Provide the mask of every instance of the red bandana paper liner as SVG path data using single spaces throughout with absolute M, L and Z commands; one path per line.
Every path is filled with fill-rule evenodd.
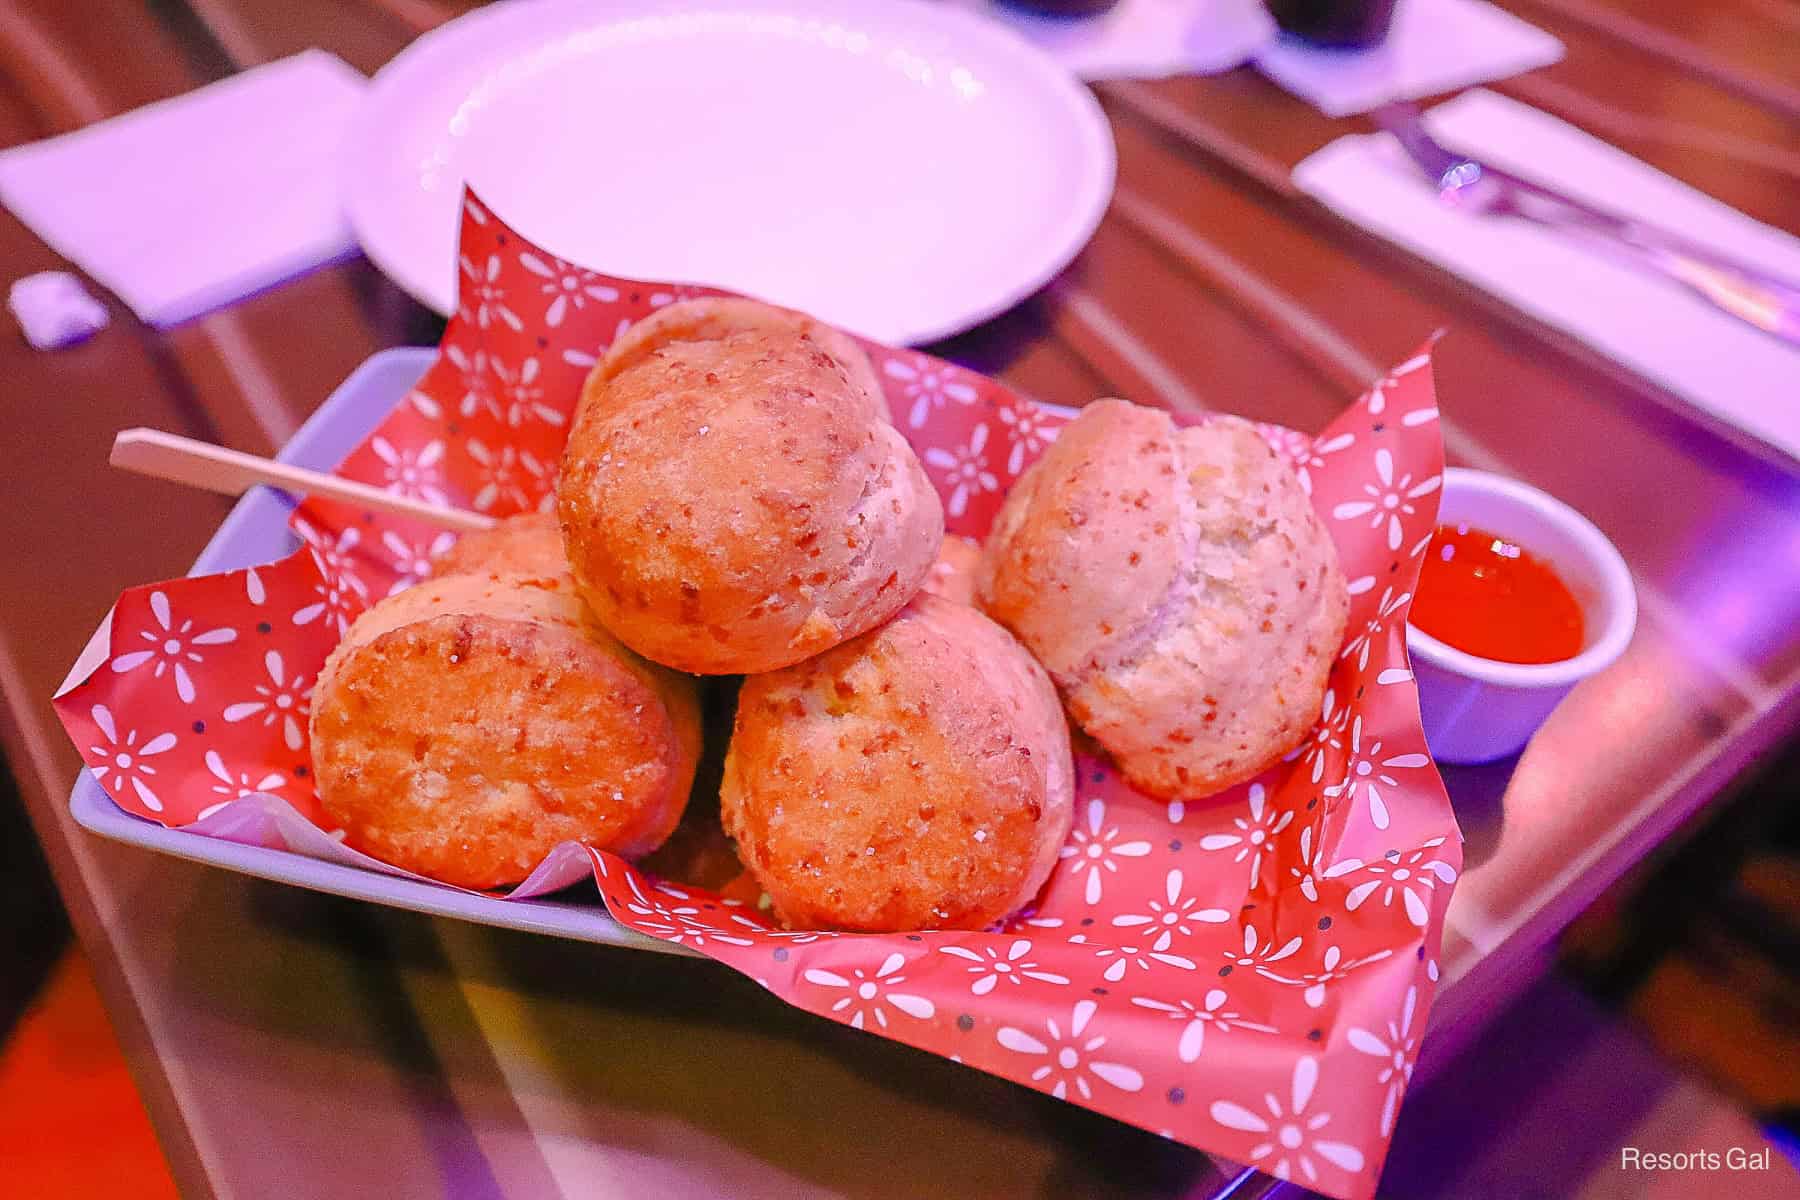
M 564 845 L 513 896 L 541 894 L 591 874 L 612 915 L 626 926 L 719 959 L 800 1008 L 930 1051 L 1341 1198 L 1371 1196 L 1435 990 L 1442 917 L 1460 866 L 1460 834 L 1423 738 L 1403 637 L 1410 596 L 1434 526 L 1443 458 L 1427 349 L 1398 367 L 1316 438 L 1269 426 L 1267 436 L 1292 463 L 1335 539 L 1353 597 L 1348 639 L 1332 672 L 1320 719 L 1299 750 L 1254 782 L 1202 800 L 1154 802 L 1128 788 L 1104 760 L 1078 755 L 1077 819 L 1056 871 L 1034 906 L 993 931 L 871 935 L 779 931 L 744 903 L 648 876 L 613 855 Z M 56 702 L 66 727 L 96 777 L 121 808 L 151 821 L 393 872 L 340 844 L 326 828 L 311 784 L 306 716 L 310 686 L 348 622 L 374 599 L 417 581 L 452 536 L 415 522 L 315 499 L 294 520 L 308 547 L 269 566 L 132 588 L 115 605 L 106 660 Z M 512 231 L 469 196 L 462 219 L 459 303 L 431 369 L 339 472 L 404 494 L 502 515 L 551 505 L 553 479 L 580 384 L 600 353 L 632 321 L 669 302 L 711 290 L 612 278 L 563 262 Z M 985 378 L 921 353 L 867 343 L 895 416 L 942 496 L 950 530 L 980 537 L 1008 487 L 1068 421 Z

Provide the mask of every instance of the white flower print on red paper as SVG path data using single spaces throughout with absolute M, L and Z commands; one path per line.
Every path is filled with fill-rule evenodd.
M 1124 913 L 1113 916 L 1111 923 L 1116 928 L 1144 928 L 1146 934 L 1155 933 L 1151 949 L 1158 953 L 1168 951 L 1176 937 L 1187 938 L 1198 925 L 1226 923 L 1232 916 L 1227 910 L 1217 908 L 1200 908 L 1198 898 L 1183 895 L 1184 877 L 1180 869 L 1171 869 L 1165 879 L 1166 903 L 1153 898 L 1147 901 L 1148 913 Z
M 1097 959 L 1107 964 L 1101 976 L 1108 982 L 1115 983 L 1123 979 L 1131 967 L 1147 972 L 1153 970 L 1153 962 L 1186 971 L 1194 971 L 1197 966 L 1193 960 L 1181 955 L 1147 950 L 1135 945 L 1120 945 L 1104 943 L 1095 945 L 1094 952 Z M 1086 942 L 1085 935 L 1076 935 L 1068 939 L 1073 943 Z
M 935 447 L 928 448 L 923 456 L 926 464 L 942 473 L 944 485 L 951 490 L 945 511 L 954 518 L 964 514 L 972 497 L 999 489 L 998 479 L 989 468 L 985 452 L 990 429 L 985 422 L 974 427 L 967 443 L 952 452 Z
M 1344 433 L 1332 437 L 1313 440 L 1309 442 L 1304 452 L 1296 459 L 1296 473 L 1303 490 L 1309 496 L 1314 492 L 1313 472 L 1325 470 L 1327 456 L 1343 451 L 1355 443 L 1355 434 Z
M 285 745 L 291 750 L 299 751 L 304 743 L 304 720 L 309 710 L 310 685 L 305 682 L 305 677 L 297 674 L 290 676 L 280 652 L 272 650 L 265 653 L 264 662 L 268 682 L 253 685 L 256 698 L 227 705 L 223 711 L 223 718 L 231 724 L 260 716 L 264 727 L 281 723 Z
M 1353 958 L 1345 957 L 1339 945 L 1328 946 L 1322 957 L 1320 970 L 1303 974 L 1300 979 L 1306 986 L 1302 994 L 1306 1006 L 1317 1009 L 1323 1005 L 1329 986 L 1345 978 L 1358 969 L 1370 963 L 1383 960 L 1391 956 L 1393 950 L 1385 948 L 1369 955 Z
M 634 874 L 626 878 L 634 898 L 626 906 L 627 910 L 637 917 L 641 929 L 676 944 L 687 944 L 699 949 L 705 947 L 709 940 L 739 947 L 755 945 L 750 939 L 720 929 L 702 916 L 702 910 L 695 904 L 668 905 L 647 899 Z M 675 889 L 658 886 L 658 890 L 681 900 L 689 900 L 688 894 Z
M 1405 853 L 1391 852 L 1386 858 L 1366 863 L 1353 859 L 1338 862 L 1325 872 L 1325 878 L 1336 879 L 1359 873 L 1372 877 L 1355 884 L 1346 896 L 1346 908 L 1352 913 L 1378 892 L 1383 906 L 1390 906 L 1398 895 L 1411 924 L 1422 928 L 1427 924 L 1431 895 L 1438 887 L 1452 884 L 1458 878 L 1455 868 L 1437 858 L 1434 851 L 1447 840 L 1441 837 L 1430 840 L 1417 849 Z
M 1397 789 L 1400 784 L 1395 772 L 1420 769 L 1429 765 L 1431 759 L 1423 753 L 1409 752 L 1383 757 L 1383 742 L 1372 739 L 1365 748 L 1363 741 L 1363 719 L 1359 714 L 1352 724 L 1351 754 L 1340 782 L 1324 788 L 1324 795 L 1354 801 L 1360 793 L 1367 804 L 1371 820 L 1377 829 L 1388 829 L 1392 820 L 1381 789 Z
M 1264 978 L 1284 984 L 1297 984 L 1299 980 L 1273 969 L 1271 965 L 1292 958 L 1301 948 L 1304 940 L 1298 935 L 1277 946 L 1273 937 L 1264 941 L 1253 926 L 1246 924 L 1243 931 L 1242 951 L 1226 951 L 1223 957 L 1230 965 L 1248 968 Z
M 641 911 L 634 909 L 633 913 L 640 918 L 639 928 L 674 944 L 690 945 L 696 948 L 704 948 L 709 941 L 738 946 L 754 945 L 752 941 L 723 931 L 694 917 L 672 912 L 657 916 L 646 910 Z
M 1297 467 L 1316 440 L 1302 431 L 1279 425 L 1257 422 L 1255 427 L 1272 449 L 1292 467 Z
M 484 330 L 495 324 L 504 324 L 516 332 L 523 328 L 523 321 L 506 303 L 506 290 L 501 282 L 502 266 L 498 253 L 489 255 L 483 263 L 477 264 L 466 256 L 459 259 L 463 282 L 460 292 L 463 303 L 459 309 L 459 315 Z
M 231 771 L 217 750 L 209 749 L 204 756 L 205 768 L 218 782 L 210 786 L 210 791 L 225 798 L 200 810 L 194 819 L 201 820 L 212 815 L 233 801 L 256 793 L 272 793 L 280 789 L 286 781 L 282 772 L 268 771 L 257 778 L 249 771 Z
M 1411 473 L 1402 473 L 1396 478 L 1392 453 L 1385 447 L 1377 449 L 1374 458 L 1376 482 L 1362 487 L 1367 499 L 1340 502 L 1332 510 L 1332 516 L 1340 521 L 1369 517 L 1371 529 L 1387 528 L 1387 545 L 1390 550 L 1399 550 L 1403 537 L 1402 517 L 1413 516 L 1418 510 L 1413 502 L 1437 490 L 1441 483 L 1441 476 L 1431 475 L 1415 485 Z
M 427 543 L 412 542 L 392 529 L 382 532 L 381 543 L 388 553 L 389 560 L 399 576 L 391 586 L 387 595 L 393 595 L 430 576 L 434 568 L 434 560 L 446 553 L 455 542 L 455 535 L 448 532 L 440 532 Z
M 486 512 L 504 499 L 509 510 L 520 511 L 530 510 L 551 494 L 553 484 L 550 468 L 528 451 L 520 450 L 509 444 L 494 450 L 477 440 L 469 439 L 466 451 L 480 469 L 481 485 L 471 503 L 476 510 Z
M 914 430 L 924 426 L 931 412 L 950 400 L 963 405 L 973 404 L 979 396 L 976 388 L 962 378 L 960 370 L 949 364 L 920 355 L 896 352 L 882 363 L 882 374 L 899 383 L 903 396 L 909 403 L 907 422 Z
M 462 418 L 469 419 L 481 412 L 498 414 L 498 404 L 495 398 L 494 381 L 488 370 L 488 356 L 484 350 L 477 349 L 470 353 L 455 345 L 448 345 L 443 354 L 459 372 L 462 382 L 462 392 L 455 409 Z M 437 413 L 427 412 L 428 417 Z
M 967 970 L 974 978 L 969 989 L 973 995 L 982 996 L 994 990 L 1001 980 L 1017 986 L 1025 978 L 1060 986 L 1070 983 L 1067 976 L 1043 970 L 1031 957 L 1031 941 L 1017 938 L 1003 951 L 990 943 L 976 949 L 954 946 L 939 946 L 940 953 L 963 959 L 969 963 Z
M 443 414 L 443 407 L 435 398 L 425 391 L 415 390 L 407 394 L 406 402 L 420 414 L 428 419 L 435 421 L 441 419 Z
M 1014 478 L 1022 472 L 1028 460 L 1034 460 L 1042 450 L 1055 440 L 1060 431 L 1062 420 L 1040 405 L 1001 406 L 997 415 L 1001 423 L 1006 426 L 1011 447 L 1005 469 Z
M 937 1009 L 931 1000 L 918 995 L 892 990 L 905 982 L 905 976 L 899 973 L 905 965 L 905 957 L 898 952 L 889 954 L 875 970 L 852 969 L 848 977 L 833 971 L 809 967 L 802 975 L 806 981 L 820 987 L 843 990 L 844 994 L 830 1004 L 830 1011 L 836 1015 L 850 1010 L 849 1026 L 861 1030 L 869 1020 L 883 1030 L 889 1026 L 888 1008 L 918 1020 L 930 1019 Z
M 1344 659 L 1356 656 L 1358 671 L 1367 668 L 1372 648 L 1382 631 L 1411 599 L 1411 594 L 1406 592 L 1397 593 L 1391 586 L 1384 590 L 1370 619 L 1346 644 L 1339 656 Z
M 1057 1017 L 1047 1017 L 1040 1029 L 1027 1030 L 1004 1025 L 997 1031 L 996 1040 L 1006 1050 L 1043 1059 L 1030 1071 L 1029 1080 L 1039 1085 L 1054 1079 L 1048 1091 L 1058 1098 L 1067 1098 L 1072 1090 L 1083 1099 L 1093 1098 L 1094 1090 L 1090 1076 L 1125 1092 L 1137 1092 L 1143 1088 L 1143 1074 L 1128 1065 L 1099 1058 L 1107 1042 L 1106 1036 L 1084 1036 L 1098 1008 L 1094 1001 L 1082 1000 L 1073 1007 L 1066 1035 Z
M 178 696 L 183 703 L 193 703 L 196 693 L 189 667 L 200 665 L 205 660 L 202 651 L 196 648 L 232 643 L 237 639 L 237 632 L 229 627 L 218 627 L 196 632 L 192 618 L 176 620 L 167 596 L 161 589 L 151 593 L 150 607 L 157 628 L 137 630 L 139 639 L 148 644 L 148 648 L 129 651 L 112 658 L 110 665 L 113 672 L 123 674 L 149 664 L 154 678 L 162 678 L 166 672 L 171 676 Z
M 1261 1113 L 1229 1100 L 1214 1101 L 1210 1110 L 1213 1120 L 1227 1129 L 1267 1135 L 1267 1139 L 1254 1144 L 1247 1152 L 1248 1159 L 1280 1180 L 1302 1179 L 1311 1185 L 1320 1179 L 1315 1160 L 1321 1160 L 1345 1171 L 1361 1171 L 1365 1157 L 1357 1147 L 1322 1136 L 1333 1118 L 1329 1112 L 1308 1111 L 1319 1077 L 1318 1061 L 1311 1057 L 1302 1057 L 1296 1064 L 1285 1110 L 1282 1099 L 1269 1092 L 1260 1099 Z
M 545 325 L 556 328 L 571 310 L 580 310 L 591 301 L 610 303 L 618 300 L 619 290 L 610 286 L 596 273 L 564 262 L 556 257 L 524 251 L 519 254 L 520 265 L 543 281 L 539 289 L 550 298 L 544 314 Z
M 1042 929 L 1060 929 L 1066 924 L 1062 918 L 1041 915 L 1036 904 L 1029 905 L 1002 922 L 996 932 L 1011 933 L 1023 932 L 1023 928 Z
M 1067 864 L 1064 869 L 1078 877 L 1085 875 L 1084 897 L 1087 905 L 1099 904 L 1103 894 L 1105 875 L 1120 871 L 1119 858 L 1141 858 L 1151 853 L 1151 843 L 1140 840 L 1119 843 L 1120 829 L 1106 824 L 1106 805 L 1102 799 L 1089 799 L 1084 821 L 1078 819 L 1068 842 L 1059 850 L 1059 858 Z
M 836 938 L 841 935 L 834 932 L 822 932 L 803 930 L 785 930 L 753 925 L 751 921 L 733 916 L 734 919 L 747 926 L 758 927 L 766 938 L 790 942 L 794 944 L 804 944 Z
M 1183 1024 L 1177 1045 L 1177 1057 L 1184 1063 L 1193 1063 L 1202 1055 L 1208 1029 L 1221 1033 L 1242 1030 L 1263 1033 L 1276 1033 L 1278 1029 L 1269 1025 L 1246 1020 L 1236 1012 L 1225 1007 L 1229 1000 L 1226 990 L 1214 988 L 1207 991 L 1200 1005 L 1184 1000 L 1173 1003 L 1146 997 L 1132 997 L 1131 1004 L 1158 1011 Z
M 1343 749 L 1344 739 L 1351 716 L 1350 705 L 1337 705 L 1335 689 L 1327 688 L 1324 697 L 1320 719 L 1297 753 L 1298 758 L 1307 770 L 1312 783 L 1318 784 L 1323 777 L 1327 762 Z
M 449 501 L 443 489 L 441 466 L 445 451 L 444 442 L 435 440 L 418 449 L 399 449 L 382 437 L 376 435 L 369 443 L 370 451 L 383 463 L 381 485 L 386 490 L 402 496 L 438 505 L 448 505 Z
M 163 811 L 163 801 L 148 781 L 156 777 L 159 771 L 150 760 L 172 749 L 177 743 L 176 735 L 167 731 L 141 739 L 138 729 L 127 729 L 121 737 L 113 713 L 103 705 L 94 705 L 90 714 L 105 743 L 89 747 L 95 758 L 90 760 L 90 768 L 96 779 L 111 790 L 117 791 L 129 786 L 146 808 L 153 812 Z
M 1308 825 L 1301 830 L 1298 842 L 1298 859 L 1289 869 L 1288 873 L 1296 882 L 1297 889 L 1311 903 L 1318 903 L 1320 898 L 1318 883 L 1321 874 L 1318 860 L 1321 846 L 1317 825 Z
M 219 781 L 210 788 L 214 793 L 235 799 L 259 792 L 271 792 L 283 786 L 285 779 L 281 772 L 269 771 L 253 781 L 249 771 L 231 772 L 217 751 L 209 749 L 203 757 L 208 771 Z
M 1386 411 L 1389 393 L 1397 388 L 1403 377 L 1429 364 L 1430 354 L 1420 354 L 1401 363 L 1384 376 L 1372 387 L 1365 400 L 1365 407 L 1371 416 L 1382 416 Z M 1416 417 L 1416 411 L 1404 415 L 1408 417 Z M 1415 419 L 1409 423 L 1415 425 L 1423 422 Z M 1436 416 L 1435 409 L 1425 410 Z M 1403 425 L 1408 423 L 1403 417 Z
M 353 526 L 343 529 L 336 537 L 316 528 L 301 518 L 296 518 L 293 523 L 296 532 L 311 545 L 322 575 L 348 591 L 366 598 L 367 589 L 354 569 L 355 560 L 354 551 L 361 541 L 361 531 Z
M 1399 1103 L 1412 1077 L 1419 1038 L 1412 1028 L 1418 990 L 1415 986 L 1408 988 L 1398 1019 L 1386 1023 L 1385 1036 L 1356 1027 L 1349 1029 L 1347 1040 L 1354 1049 L 1384 1062 L 1377 1079 L 1386 1087 L 1379 1131 L 1384 1138 L 1391 1135 Z
M 566 423 L 566 416 L 559 408 L 546 402 L 539 359 L 529 356 L 515 372 L 497 359 L 492 362 L 492 369 L 499 384 L 495 414 L 508 426 L 518 428 L 533 419 L 558 428 Z
M 325 573 L 322 563 L 320 572 L 326 576 L 311 589 L 318 598 L 302 606 L 292 614 L 292 623 L 297 626 L 308 625 L 322 617 L 335 628 L 340 637 L 347 629 L 352 619 L 364 607 L 361 582 L 349 573 Z
M 1237 817 L 1231 821 L 1239 832 L 1204 835 L 1200 840 L 1201 849 L 1207 851 L 1234 850 L 1230 857 L 1233 863 L 1249 862 L 1249 885 L 1252 890 L 1258 887 L 1262 862 L 1273 850 L 1273 839 L 1293 821 L 1295 815 L 1292 810 L 1277 810 L 1268 804 L 1265 786 L 1259 782 L 1250 784 L 1247 795 L 1249 818 Z

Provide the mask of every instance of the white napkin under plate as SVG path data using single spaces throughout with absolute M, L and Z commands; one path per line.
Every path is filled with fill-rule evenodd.
M 1274 38 L 1277 27 L 1260 0 L 1121 0 L 1104 14 L 1084 17 L 1043 16 L 994 0 L 955 0 L 967 8 L 980 11 L 1030 40 L 1076 75 L 1087 80 L 1164 78 L 1178 75 L 1219 73 L 1243 64 Z
M 1398 0 L 1388 38 L 1378 46 L 1361 51 L 1316 48 L 1291 37 L 1281 37 L 1257 54 L 1256 65 L 1265 76 L 1334 118 L 1367 111 L 1391 101 L 1414 99 L 1515 75 L 1561 60 L 1565 47 L 1556 37 L 1483 0 Z
M 177 323 L 352 251 L 355 242 L 339 206 L 338 150 L 366 83 L 358 72 L 325 51 L 311 50 L 80 130 L 0 152 L 0 201 L 54 249 L 119 296 L 141 319 L 161 327 Z
M 1121 0 L 1104 14 L 1084 18 L 1037 15 L 997 0 L 953 0 L 1012 28 L 1084 80 L 1147 79 L 1226 72 L 1252 60 L 1272 80 L 1333 117 L 1363 111 L 1392 99 L 1416 98 L 1511 75 L 1556 61 L 1564 52 L 1555 37 L 1481 0 L 1399 0 L 1389 38 L 1381 47 L 1359 51 L 1324 50 L 1281 35 L 1261 0 Z
M 1591 250 L 1552 230 L 1516 218 L 1468 215 L 1439 203 L 1435 188 L 1386 134 L 1341 137 L 1305 160 L 1293 172 L 1298 186 L 1350 219 L 1565 331 L 1707 411 L 1792 455 L 1800 456 L 1800 350 L 1718 310 L 1670 279 Z M 1432 133 L 1449 146 L 1599 206 L 1663 226 L 1774 274 L 1800 281 L 1800 239 L 1767 226 L 1548 114 L 1486 90 L 1474 90 L 1431 110 L 1426 121 Z

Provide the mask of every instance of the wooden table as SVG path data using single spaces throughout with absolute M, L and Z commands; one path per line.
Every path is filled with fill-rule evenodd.
M 351 904 L 104 844 L 73 827 L 64 802 L 78 765 L 47 698 L 119 589 L 183 571 L 227 509 L 225 501 L 107 472 L 104 453 L 113 429 L 150 424 L 266 454 L 358 363 L 380 347 L 432 338 L 432 321 L 362 261 L 333 267 L 166 334 L 143 328 L 115 305 L 113 327 L 82 347 L 49 355 L 0 337 L 10 450 L 0 540 L 13 548 L 0 588 L 4 744 L 183 1191 L 191 1196 L 372 1196 L 1215 1195 L 1236 1169 L 975 1072 L 805 1016 L 708 963 L 562 943 Z M 1556 929 L 1645 851 L 1721 793 L 1750 761 L 1800 726 L 1800 473 L 1637 380 L 1333 219 L 1289 184 L 1292 164 L 1360 121 L 1331 122 L 1247 70 L 1218 77 L 1099 88 L 1118 135 L 1120 188 L 1109 217 L 1080 261 L 1039 297 L 943 349 L 1040 397 L 1078 403 L 1106 393 L 1180 407 L 1209 406 L 1316 429 L 1369 379 L 1443 325 L 1439 381 L 1452 460 L 1523 476 L 1587 511 L 1632 562 L 1643 600 L 1638 637 L 1623 662 L 1577 690 L 1518 762 L 1445 771 L 1468 837 L 1468 868 L 1450 913 L 1436 1026 L 1445 1045 L 1523 980 Z M 1508 0 L 1569 45 L 1564 63 L 1500 85 L 1760 218 L 1800 232 L 1800 10 L 1792 0 Z M 17 0 L 0 9 L 0 145 L 55 134 L 316 44 L 371 72 L 417 34 L 458 11 L 450 0 L 191 0 L 176 2 Z M 0 215 L 7 276 L 62 264 L 9 215 Z

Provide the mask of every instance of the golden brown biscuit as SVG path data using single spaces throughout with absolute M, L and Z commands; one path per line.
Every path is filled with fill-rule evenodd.
M 465 533 L 433 564 L 433 576 L 439 578 L 456 574 L 475 573 L 537 577 L 566 577 L 569 573 L 560 531 L 553 514 L 534 512 L 503 518 L 490 530 Z
M 882 384 L 866 354 L 853 338 L 807 314 L 754 300 L 734 297 L 707 297 L 668 305 L 629 326 L 608 350 L 594 375 L 602 382 L 622 373 L 656 350 L 679 341 L 716 341 L 735 333 L 753 331 L 788 333 L 806 336 L 842 364 L 861 397 L 869 399 L 871 411 L 885 421 L 891 419 Z
M 777 915 L 791 927 L 892 931 L 934 928 L 982 929 L 1028 903 L 1048 877 L 1071 824 L 1074 785 L 1068 731 L 1053 686 L 1043 670 L 1009 634 L 974 609 L 922 593 L 888 624 L 799 665 L 744 680 L 721 791 L 721 817 L 745 864 L 771 898 Z
M 1203 796 L 1257 774 L 1298 742 L 1319 713 L 1328 668 L 1343 636 L 1349 600 L 1331 540 L 1294 475 L 1250 423 L 1223 415 L 1195 428 L 1177 429 L 1166 413 L 1109 399 L 1087 407 L 1014 487 L 990 533 L 977 583 L 977 604 L 1020 637 L 1055 678 L 1078 725 L 1108 749 L 1133 785 L 1156 796 Z
M 982 553 L 980 544 L 973 539 L 959 535 L 945 535 L 939 554 L 922 586 L 922 590 L 956 603 L 973 606 L 975 581 Z
M 572 839 L 624 854 L 647 853 L 669 836 L 685 806 L 701 742 L 695 682 L 644 662 L 597 626 L 569 582 L 518 576 L 463 574 L 429 580 L 375 605 L 355 621 L 320 673 L 312 698 L 311 725 L 315 780 L 328 819 L 347 830 L 346 844 L 388 863 L 449 883 L 484 889 L 518 882 L 559 842 Z
M 805 337 L 779 330 L 738 332 L 717 340 L 672 342 L 588 390 L 576 412 L 558 489 L 558 509 L 568 555 L 578 586 L 604 625 L 634 650 L 662 664 L 701 674 L 751 673 L 787 666 L 882 623 L 917 591 L 937 552 L 944 528 L 940 502 L 910 446 L 890 424 L 873 419 L 844 366 Z

